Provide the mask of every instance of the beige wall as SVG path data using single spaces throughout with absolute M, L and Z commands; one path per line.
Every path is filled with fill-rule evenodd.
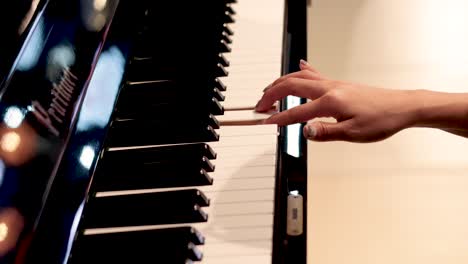
M 468 263 L 468 139 L 435 130 L 418 128 L 406 130 L 385 141 L 369 144 L 357 144 L 341 142 L 321 143 L 311 142 L 309 146 L 308 263 L 314 264 L 417 263 Z M 309 12 L 309 61 L 328 77 L 400 89 L 416 89 L 421 88 L 445 91 L 468 91 L 468 1 L 440 0 L 313 0 Z

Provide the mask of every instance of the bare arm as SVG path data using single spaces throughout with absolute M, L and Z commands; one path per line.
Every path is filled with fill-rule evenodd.
M 418 118 L 413 126 L 438 128 L 457 135 L 468 137 L 468 93 L 447 93 L 421 90 L 419 91 L 415 91 L 418 102 L 419 109 Z
M 305 136 L 313 140 L 319 141 L 342 140 L 356 142 L 372 142 L 385 139 L 404 129 L 412 127 L 429 127 L 436 128 L 468 138 L 468 93 L 445 93 L 426 90 L 394 90 L 332 80 L 325 78 L 316 70 L 306 63 L 302 61 L 300 71 L 281 77 L 270 85 L 265 91 L 263 96 L 257 104 L 256 110 L 260 112 L 268 110 L 275 102 L 289 95 L 312 99 L 312 101 L 305 104 L 277 114 L 267 119 L 265 123 L 273 123 L 284 125 L 307 121 L 317 117 L 332 117 L 336 119 L 336 123 L 316 121 L 308 124 L 304 129 Z

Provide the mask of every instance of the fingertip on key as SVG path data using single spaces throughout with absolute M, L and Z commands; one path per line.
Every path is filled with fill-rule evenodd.
M 256 112 L 264 112 L 265 110 L 263 106 L 262 108 L 261 102 L 260 100 L 255 106 L 255 108 L 254 108 Z

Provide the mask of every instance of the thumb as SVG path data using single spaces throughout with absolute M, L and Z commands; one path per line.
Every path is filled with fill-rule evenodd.
M 343 122 L 333 123 L 329 122 L 317 121 L 308 124 L 304 126 L 303 133 L 306 138 L 310 140 L 319 141 L 347 140 L 347 138 L 344 127 Z

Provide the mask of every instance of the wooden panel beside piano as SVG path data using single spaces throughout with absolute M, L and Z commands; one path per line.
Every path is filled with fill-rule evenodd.
M 387 264 L 442 263 L 459 264 L 468 263 L 468 154 L 468 140 L 436 129 L 422 128 L 412 128 L 401 132 L 384 141 L 367 144 L 358 144 L 346 142 L 309 142 L 308 239 L 308 262 L 315 264 Z M 468 54 L 467 1 L 383 0 L 364 1 L 358 0 L 313 0 L 308 12 L 309 62 L 326 76 L 335 79 L 397 89 L 427 89 L 449 92 L 468 92 Z

